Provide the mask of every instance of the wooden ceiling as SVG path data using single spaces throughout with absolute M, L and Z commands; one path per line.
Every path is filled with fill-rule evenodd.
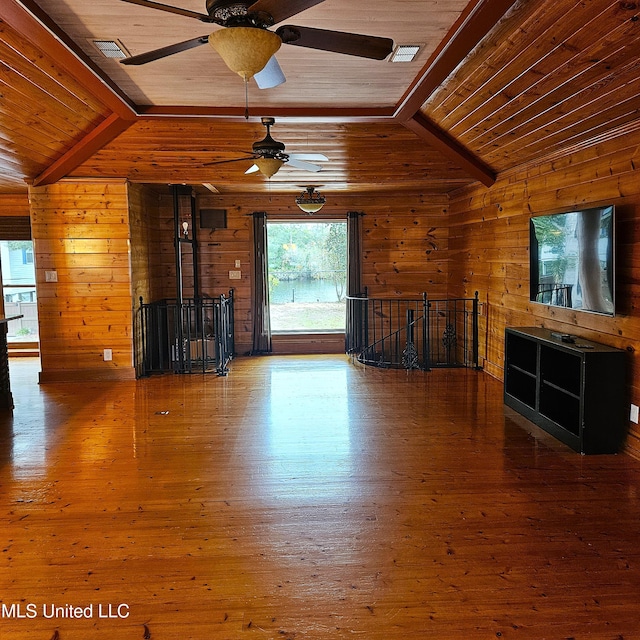
M 193 19 L 115 0 L 3 0 L 0 10 L 0 193 L 25 191 L 27 183 L 44 184 L 67 177 L 126 178 L 135 182 L 212 184 L 220 193 L 294 191 L 307 184 L 322 186 L 324 192 L 416 191 L 443 194 L 477 181 L 489 186 L 498 174 L 532 162 L 553 159 L 639 126 L 640 3 L 608 0 L 452 0 L 445 3 L 435 0 L 327 0 L 290 18 L 286 23 L 389 37 L 397 44 L 421 44 L 421 51 L 415 62 L 394 64 L 284 45 L 276 55 L 288 82 L 267 91 L 248 85 L 249 121 L 244 118 L 245 97 L 243 80 L 228 70 L 208 45 L 142 66 L 125 66 L 101 56 L 92 40 L 116 39 L 133 55 L 204 34 L 214 29 Z M 260 116 L 276 117 L 272 135 L 294 153 L 319 152 L 330 158 L 319 174 L 284 167 L 269 182 L 259 175 L 244 175 L 251 162 L 210 163 L 242 157 L 265 133 Z M 203 13 L 205 0 L 174 0 L 173 5 Z

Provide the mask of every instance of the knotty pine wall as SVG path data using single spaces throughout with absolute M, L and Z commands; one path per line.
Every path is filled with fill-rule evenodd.
M 30 213 L 29 200 L 28 195 L 25 191 L 24 193 L 7 194 L 3 194 L 0 197 L 0 217 L 29 217 Z
M 471 297 L 478 290 L 482 304 L 481 349 L 485 371 L 502 380 L 504 327 L 536 325 L 576 334 L 629 350 L 629 401 L 640 404 L 640 388 L 637 352 L 640 345 L 640 259 L 636 250 L 640 242 L 640 134 L 632 134 L 549 162 L 533 165 L 501 176 L 494 186 L 463 189 L 451 198 L 404 194 L 374 194 L 366 198 L 331 193 L 320 217 L 344 218 L 349 210 L 363 211 L 364 282 L 373 296 L 415 296 L 427 291 L 430 297 L 454 296 Z M 172 198 L 153 187 L 111 183 L 63 183 L 31 190 L 31 211 L 40 304 L 43 380 L 61 379 L 81 373 L 98 377 L 132 376 L 132 308 L 140 294 L 151 299 L 175 296 Z M 540 305 L 528 302 L 529 222 L 530 215 L 614 202 L 617 208 L 617 316 L 613 318 Z M 199 197 L 199 207 L 228 209 L 228 229 L 199 231 L 201 288 L 204 293 L 215 296 L 234 288 L 236 296 L 236 332 L 238 353 L 246 353 L 251 347 L 251 212 L 265 210 L 272 219 L 309 219 L 298 211 L 291 196 L 219 196 L 214 194 Z M 0 214 L 25 209 L 26 196 L 1 195 Z M 632 424 L 628 450 L 640 458 L 640 430 Z M 235 269 L 235 260 L 241 261 L 242 280 L 229 280 L 228 271 Z M 44 283 L 44 270 L 58 270 L 59 283 Z M 114 362 L 102 362 L 102 348 L 114 348 Z
M 130 247 L 129 191 L 126 181 L 114 182 L 65 182 L 30 189 L 32 235 L 34 243 L 40 334 L 41 382 L 95 379 L 113 380 L 134 378 L 132 338 L 132 279 Z M 45 282 L 45 271 L 57 271 L 57 282 Z M 112 349 L 113 359 L 105 362 L 102 353 L 105 348 Z
M 162 260 L 160 251 L 162 232 L 158 225 L 160 196 L 155 188 L 137 184 L 128 184 L 128 207 L 131 242 L 131 284 L 134 310 L 138 308 L 140 297 L 146 302 L 162 297 L 162 291 L 164 287 L 164 277 L 161 271 Z
M 387 297 L 420 296 L 426 290 L 432 298 L 446 297 L 448 284 L 447 197 L 413 193 L 404 195 L 375 194 L 368 197 L 327 194 L 327 203 L 320 213 L 311 218 L 300 211 L 294 201 L 295 195 L 236 195 L 232 196 L 202 195 L 198 197 L 198 208 L 227 209 L 227 229 L 198 230 L 200 287 L 203 294 L 217 296 L 234 288 L 236 350 L 241 355 L 251 350 L 252 324 L 251 311 L 252 261 L 252 212 L 266 211 L 269 220 L 299 221 L 336 219 L 345 220 L 349 211 L 363 211 L 363 280 L 371 295 Z M 160 212 L 161 248 L 164 297 L 175 297 L 175 281 L 173 235 L 173 200 L 168 194 L 161 197 Z M 189 275 L 189 259 L 184 257 L 185 295 L 191 295 L 193 283 Z M 229 270 L 236 270 L 235 260 L 240 260 L 241 280 L 229 280 Z
M 577 335 L 623 349 L 628 350 L 628 401 L 640 405 L 640 367 L 638 357 L 640 344 L 640 176 L 640 134 L 633 134 L 551 161 L 502 175 L 493 187 L 467 189 L 455 195 L 450 204 L 449 237 L 451 294 L 465 296 L 479 290 L 484 312 L 481 335 L 486 335 L 484 370 L 503 380 L 504 330 L 506 326 L 540 326 Z M 617 313 L 614 318 L 542 305 L 529 302 L 529 222 L 531 215 L 567 210 L 606 203 L 616 204 L 617 272 L 616 291 Z M 640 429 L 630 422 L 629 452 L 640 458 Z

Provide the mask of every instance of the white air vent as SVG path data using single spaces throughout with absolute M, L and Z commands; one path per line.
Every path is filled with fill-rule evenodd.
M 410 62 L 414 60 L 420 49 L 420 45 L 398 45 L 395 49 L 390 59 L 391 62 Z
M 114 40 L 91 40 L 92 44 L 107 58 L 122 59 L 127 57 L 126 49 L 124 48 L 122 44 Z

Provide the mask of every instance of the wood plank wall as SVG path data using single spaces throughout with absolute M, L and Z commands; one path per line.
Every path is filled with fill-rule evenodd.
M 30 208 L 28 195 L 26 191 L 25 192 L 12 194 L 13 193 L 2 194 L 0 198 L 0 217 L 29 217 L 30 213 Z
M 163 286 L 163 277 L 160 270 L 161 261 L 159 252 L 161 232 L 158 226 L 159 206 L 160 197 L 157 190 L 144 185 L 130 184 L 128 188 L 129 219 L 131 238 L 131 280 L 134 311 L 138 308 L 140 296 L 145 302 L 161 297 Z
M 146 186 L 137 184 L 128 184 L 129 219 L 131 240 L 131 285 L 132 297 L 134 361 L 140 363 L 143 357 L 142 340 L 135 336 L 141 331 L 140 299 L 146 302 L 162 297 L 159 292 L 162 288 L 162 278 L 160 273 L 158 216 L 159 196 L 156 190 Z
M 134 377 L 132 339 L 132 295 L 130 253 L 130 232 L 127 183 L 121 182 L 62 183 L 30 189 L 32 229 L 36 266 L 41 359 L 41 382 L 94 379 L 115 380 Z M 57 282 L 45 282 L 45 271 L 57 271 Z M 110 362 L 103 359 L 103 349 L 112 349 L 113 358 Z
M 315 218 L 319 220 L 336 219 L 346 220 L 347 211 L 363 211 L 363 280 L 371 295 L 389 297 L 420 296 L 424 290 L 433 298 L 446 296 L 448 284 L 447 200 L 445 196 L 424 195 L 417 193 L 394 195 L 377 193 L 370 196 L 351 196 L 327 193 L 327 204 Z M 294 201 L 295 195 L 248 195 L 220 196 L 212 194 L 198 197 L 198 208 L 227 209 L 227 229 L 198 230 L 201 293 L 216 296 L 234 289 L 237 352 L 243 354 L 251 349 L 252 324 L 251 311 L 252 235 L 252 212 L 265 211 L 271 220 L 309 221 L 309 216 L 299 210 Z M 175 297 L 175 281 L 173 237 L 173 205 L 171 196 L 161 196 L 160 213 L 162 272 L 165 286 L 163 297 Z M 242 276 L 241 280 L 229 280 L 229 270 L 236 270 L 235 260 L 240 260 Z M 185 277 L 187 295 L 192 285 L 191 278 Z
M 502 176 L 491 189 L 475 188 L 462 191 L 452 198 L 449 232 L 451 294 L 456 295 L 471 295 L 474 290 L 479 290 L 484 312 L 481 335 L 486 335 L 485 354 L 485 371 L 503 380 L 504 330 L 506 326 L 543 326 L 554 330 L 575 334 L 629 351 L 628 384 L 629 401 L 640 405 L 640 284 L 638 278 L 640 263 L 637 249 L 640 244 L 640 166 L 640 134 L 636 133 L 597 145 L 562 158 L 521 169 Z M 529 220 L 532 214 L 570 210 L 575 207 L 594 206 L 606 203 L 615 203 L 617 218 L 617 279 L 616 286 L 617 314 L 615 318 L 551 307 L 529 302 Z M 631 423 L 627 448 L 632 455 L 640 458 L 640 428 Z

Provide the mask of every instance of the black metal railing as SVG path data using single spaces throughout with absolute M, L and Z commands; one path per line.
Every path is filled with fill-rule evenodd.
M 431 300 L 424 293 L 421 299 L 392 299 L 370 298 L 365 294 L 347 297 L 346 351 L 363 363 L 380 367 L 430 370 L 434 367 L 460 367 L 479 368 L 478 339 L 478 319 L 479 307 L 477 291 L 474 298 Z
M 573 284 L 556 283 L 540 283 L 538 286 L 538 292 L 536 296 L 536 302 L 544 303 L 571 308 L 572 306 L 572 294 Z
M 214 372 L 220 375 L 227 375 L 228 365 L 235 353 L 233 289 L 228 296 L 222 295 L 216 298 L 186 299 L 181 303 L 169 298 L 146 304 L 140 297 L 140 306 L 136 315 L 135 335 L 136 373 L 138 377 L 167 372 L 181 373 Z

